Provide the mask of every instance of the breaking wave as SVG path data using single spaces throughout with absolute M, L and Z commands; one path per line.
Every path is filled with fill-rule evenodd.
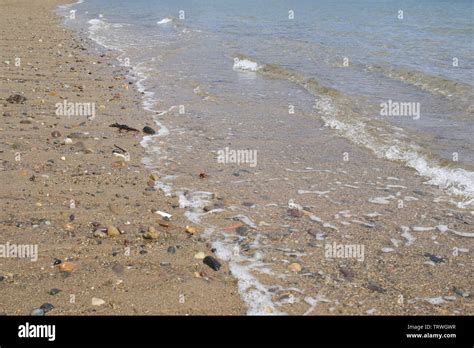
M 370 149 L 378 157 L 402 163 L 408 167 L 415 169 L 420 175 L 428 179 L 427 184 L 438 186 L 449 194 L 462 197 L 462 201 L 457 202 L 458 207 L 465 208 L 474 204 L 474 172 L 461 168 L 453 168 L 448 165 L 441 164 L 442 160 L 433 155 L 415 143 L 407 142 L 406 136 L 399 127 L 396 132 L 385 123 L 366 117 L 359 112 L 355 112 L 351 106 L 356 104 L 350 97 L 335 89 L 324 85 L 314 77 L 309 78 L 297 72 L 272 64 L 258 64 L 252 61 L 259 68 L 255 70 L 268 77 L 286 79 L 303 87 L 317 98 L 315 106 L 326 125 L 354 143 Z M 443 93 L 465 91 L 473 88 L 465 84 L 451 81 L 447 84 Z M 425 79 L 428 83 L 424 88 L 432 88 L 434 92 L 441 91 L 433 87 L 439 84 L 443 84 L 444 78 L 433 77 Z M 407 77 L 404 81 L 412 81 Z M 417 79 L 413 77 L 413 84 Z M 407 76 L 418 76 L 410 74 Z

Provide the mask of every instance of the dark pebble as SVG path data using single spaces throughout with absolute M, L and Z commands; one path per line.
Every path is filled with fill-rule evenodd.
M 241 226 L 236 229 L 236 233 L 241 236 L 245 236 L 248 232 L 248 228 L 245 226 Z
M 17 104 L 22 103 L 22 104 L 27 100 L 24 96 L 17 94 L 13 95 L 12 95 L 7 98 L 6 101 L 13 104 Z
M 49 294 L 54 296 L 55 295 L 59 293 L 60 291 L 61 293 L 61 289 L 56 288 L 52 288 L 49 292 Z
M 377 284 L 369 280 L 367 288 L 372 291 L 376 291 L 377 292 L 382 293 L 386 292 L 386 290 Z
M 56 130 L 52 132 L 51 135 L 53 138 L 57 138 L 61 137 L 61 133 L 58 131 Z
M 124 272 L 124 268 L 123 266 L 119 264 L 115 264 L 112 268 L 113 271 L 117 274 L 122 274 Z
M 144 133 L 152 135 L 156 133 L 154 129 L 148 126 L 145 126 L 143 129 L 143 131 Z
M 429 253 L 425 253 L 424 256 L 429 258 L 432 262 L 437 263 L 445 262 L 446 261 L 442 258 L 435 255 Z
M 418 195 L 423 196 L 426 194 L 422 191 L 420 190 L 413 190 L 412 192 Z
M 470 294 L 459 288 L 453 287 L 453 289 L 454 293 L 458 295 L 458 296 L 465 297 L 470 297 Z
M 4 276 L 0 276 L 0 281 L 2 281 L 6 278 Z
M 59 259 L 55 259 L 53 263 L 53 265 L 58 265 L 62 263 L 63 262 Z
M 349 269 L 345 267 L 340 267 L 340 272 L 344 277 L 344 278 L 348 280 L 352 280 L 354 277 L 355 276 L 354 272 Z
M 40 309 L 44 311 L 45 313 L 50 311 L 55 308 L 54 307 L 52 304 L 48 303 L 45 303 L 40 306 Z
M 288 209 L 287 211 L 289 215 L 289 216 L 299 218 L 301 218 L 304 214 L 301 210 L 295 209 Z
M 170 246 L 167 250 L 167 252 L 171 254 L 175 254 L 176 252 L 176 248 L 174 246 Z
M 221 263 L 213 257 L 211 256 L 207 256 L 203 259 L 203 263 L 210 267 L 211 268 L 215 271 L 217 271 L 220 269 L 221 265 Z

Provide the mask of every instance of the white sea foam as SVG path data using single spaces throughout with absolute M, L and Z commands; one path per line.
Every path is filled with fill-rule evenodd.
M 235 57 L 234 62 L 233 69 L 236 70 L 250 71 L 254 72 L 258 71 L 261 67 L 255 62 L 251 61 L 247 59 L 243 59 L 241 60 Z
M 257 260 L 249 263 L 244 261 L 249 259 L 239 253 L 235 253 L 228 243 L 221 241 L 215 241 L 211 244 L 216 250 L 216 256 L 224 261 L 228 262 L 231 273 L 238 281 L 238 289 L 242 298 L 248 307 L 248 315 L 280 315 L 285 314 L 277 309 L 272 300 L 272 294 L 269 290 L 269 288 L 258 281 L 256 277 L 252 275 L 252 270 L 258 269 L 261 264 Z
M 73 3 L 66 4 L 60 5 L 57 7 L 60 9 L 68 9 L 80 4 L 81 4 L 85 1 L 83 0 L 78 0 L 77 2 Z
M 375 204 L 388 204 L 391 202 L 388 200 L 395 198 L 394 196 L 390 195 L 391 196 L 383 197 L 379 197 L 369 198 L 368 202 Z
M 169 17 L 165 18 L 157 22 L 157 24 L 161 24 L 160 25 L 169 23 L 173 21 L 173 19 L 171 18 L 167 18 Z
M 377 141 L 366 128 L 366 124 L 361 121 L 353 122 L 343 122 L 337 118 L 338 111 L 332 102 L 331 98 L 324 96 L 316 102 L 316 107 L 322 114 L 325 125 L 340 132 L 356 144 L 362 145 L 370 149 L 379 157 L 395 161 L 399 161 L 416 170 L 420 175 L 428 178 L 427 184 L 435 185 L 445 190 L 449 194 L 455 195 L 463 197 L 463 201 L 457 203 L 458 208 L 465 208 L 474 203 L 474 173 L 461 168 L 450 168 L 441 166 L 433 163 L 424 157 L 414 145 L 410 145 L 397 140 L 393 140 L 385 142 Z
M 410 228 L 406 226 L 401 226 L 401 230 L 402 230 L 401 236 L 402 236 L 407 240 L 406 245 L 409 246 L 414 243 L 413 242 L 417 239 L 409 232 L 410 230 Z

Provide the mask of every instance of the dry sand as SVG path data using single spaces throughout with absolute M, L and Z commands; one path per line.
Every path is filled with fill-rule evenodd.
M 55 307 L 48 315 L 122 314 L 245 314 L 246 309 L 237 292 L 236 283 L 225 264 L 217 273 L 193 256 L 200 251 L 212 256 L 211 248 L 197 235 L 192 236 L 185 232 L 186 221 L 175 210 L 177 201 L 151 189 L 150 174 L 140 162 L 144 151 L 140 143 L 143 136 L 142 128 L 147 125 L 154 127 L 150 116 L 142 110 L 140 96 L 133 84 L 125 79 L 126 69 L 113 66 L 114 55 L 93 49 L 91 44 L 62 28 L 60 20 L 54 13 L 59 0 L 0 0 L 0 103 L 1 107 L 0 142 L 0 244 L 38 245 L 38 261 L 19 258 L 0 258 L 0 311 L 8 315 L 26 315 L 44 303 L 50 303 Z M 83 116 L 57 116 L 55 103 L 64 101 L 96 103 L 96 116 L 92 121 Z M 104 227 L 112 225 L 124 233 L 116 237 L 94 237 L 93 221 Z M 127 163 L 111 154 L 115 144 L 128 151 L 131 159 Z M 173 214 L 169 227 L 160 226 L 156 209 Z M 116 121 L 137 128 L 140 132 L 121 132 L 108 126 Z M 73 263 L 73 272 L 61 272 L 60 265 L 54 265 L 55 259 Z M 159 233 L 158 239 L 146 240 L 143 234 L 152 225 Z M 22 103 L 9 103 L 6 98 L 17 93 L 27 99 Z M 92 305 L 92 298 L 102 298 L 105 303 L 98 306 Z M 48 293 L 54 288 L 62 290 L 54 296 Z M 167 252 L 170 246 L 175 246 L 176 253 Z M 68 135 L 73 142 L 63 144 Z M 60 136 L 53 138 L 52 132 L 59 132 Z M 16 66 L 16 58 L 20 58 L 20 65 Z

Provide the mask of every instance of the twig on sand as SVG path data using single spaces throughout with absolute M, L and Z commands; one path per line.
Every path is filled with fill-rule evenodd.
M 110 125 L 109 127 L 114 127 L 119 129 L 119 132 L 124 131 L 122 130 L 128 131 L 132 131 L 139 132 L 139 130 L 128 126 L 129 125 L 121 124 L 120 124 L 116 122 L 116 123 Z

